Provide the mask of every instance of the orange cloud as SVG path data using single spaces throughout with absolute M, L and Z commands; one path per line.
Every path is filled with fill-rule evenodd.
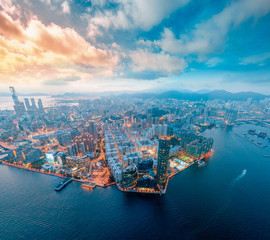
M 12 20 L 9 16 L 5 14 L 0 12 L 0 33 L 6 37 L 7 38 L 15 37 L 16 38 L 20 37 L 19 38 L 23 36 L 22 30 L 18 26 L 15 21 Z
M 65 76 L 65 74 L 75 74 L 87 78 L 98 75 L 113 75 L 113 69 L 118 65 L 118 56 L 114 55 L 110 52 L 94 47 L 88 42 L 72 28 L 63 28 L 55 24 L 45 25 L 35 17 L 31 18 L 25 28 L 19 20 L 13 20 L 9 15 L 2 11 L 0 15 L 0 79 L 20 77 L 29 78 L 38 76 L 44 80 L 49 77 L 57 78 Z M 47 73 L 47 69 L 51 69 L 50 74 L 45 76 L 41 73 Z

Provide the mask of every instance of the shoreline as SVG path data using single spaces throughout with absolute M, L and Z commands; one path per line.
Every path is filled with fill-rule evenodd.
M 43 174 L 48 175 L 54 176 L 62 178 L 66 178 L 67 177 L 60 174 L 54 173 L 45 172 L 40 170 L 29 168 L 27 168 L 13 164 L 5 162 L 2 161 L 1 163 L 7 166 L 9 166 L 25 170 L 34 172 Z
M 137 193 L 148 194 L 153 194 L 157 195 L 157 194 L 161 195 L 165 195 L 166 193 L 168 184 L 170 179 L 171 179 L 178 174 L 192 166 L 197 163 L 201 160 L 206 159 L 213 155 L 214 154 L 214 150 L 212 149 L 211 151 L 204 156 L 194 161 L 195 162 L 189 165 L 177 172 L 175 172 L 169 176 L 168 176 L 165 188 L 161 190 L 160 188 L 159 192 L 155 191 L 140 191 L 133 189 L 128 189 L 126 190 L 122 188 L 121 187 L 119 184 L 116 184 L 116 185 L 118 189 L 119 190 L 123 192 Z
M 160 189 L 159 187 L 159 191 L 156 191 L 152 190 L 147 191 L 132 189 L 123 189 L 120 185 L 115 182 L 112 182 L 104 185 L 98 184 L 95 185 L 104 188 L 110 186 L 116 185 L 117 188 L 122 192 L 128 193 L 126 192 L 135 193 L 148 194 L 161 195 L 165 195 L 170 178 L 171 179 L 175 176 L 183 171 L 188 168 L 195 164 L 199 161 L 207 158 L 213 155 L 214 151 L 213 148 L 209 153 L 202 157 L 194 161 L 195 162 L 189 165 L 177 172 L 172 173 L 167 179 L 166 185 L 164 189 Z M 57 173 L 44 172 L 44 171 L 31 168 L 22 167 L 15 164 L 4 162 L 2 161 L 1 163 L 7 166 L 9 166 L 25 170 L 43 174 L 47 175 L 54 176 L 61 178 L 67 178 L 67 177 Z M 81 182 L 79 183 L 92 182 L 90 181 L 89 181 L 81 179 L 71 178 L 72 181 Z
M 31 168 L 27 168 L 10 163 L 5 162 L 1 161 L 3 162 L 0 162 L 1 163 L 7 166 L 13 167 L 15 168 L 22 169 L 28 171 L 30 171 L 47 175 L 54 176 L 61 178 L 67 178 L 66 176 L 56 173 L 52 173 L 46 172 L 39 170 Z M 91 182 L 91 181 L 80 179 L 75 178 L 71 178 L 73 182 L 74 181 L 78 182 L 83 183 Z M 114 182 L 106 184 L 105 185 L 97 184 L 97 186 L 105 188 L 106 187 L 111 186 L 117 184 Z

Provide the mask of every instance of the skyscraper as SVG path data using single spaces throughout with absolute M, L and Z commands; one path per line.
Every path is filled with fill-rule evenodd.
M 93 137 L 96 138 L 97 138 L 97 131 L 95 121 L 91 120 L 93 121 L 89 120 L 91 121 L 88 121 L 88 125 L 87 126 L 88 130 Z
M 227 109 L 226 112 L 224 119 L 226 124 L 231 124 L 235 123 L 235 121 L 237 118 L 238 111 L 236 110 L 231 109 Z
M 43 112 L 44 110 L 43 104 L 41 99 L 38 99 L 38 107 L 40 112 Z
M 25 112 L 25 107 L 23 102 L 20 102 L 16 94 L 16 92 L 14 88 L 15 87 L 10 86 L 12 87 L 9 87 L 10 91 L 12 95 L 12 97 L 14 104 L 14 109 L 16 113 L 18 116 L 22 116 Z
M 31 110 L 31 105 L 30 107 L 29 99 L 28 98 L 24 98 L 25 104 L 26 107 L 28 111 Z
M 37 106 L 36 106 L 34 98 L 31 98 L 31 102 L 32 106 L 31 106 L 33 110 L 37 109 Z
M 166 139 L 160 139 L 159 142 L 158 156 L 157 173 L 157 181 L 160 187 L 164 187 L 167 179 L 167 175 L 169 162 L 169 158 L 170 144 L 168 140 Z

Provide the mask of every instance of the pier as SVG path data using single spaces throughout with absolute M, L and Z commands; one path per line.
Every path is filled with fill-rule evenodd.
M 66 185 L 72 181 L 72 178 L 67 178 L 65 179 L 58 184 L 55 188 L 56 191 L 61 191 Z
M 252 143 L 257 146 L 261 148 L 264 148 L 264 146 L 262 146 L 254 142 L 253 142 L 245 137 L 244 137 L 239 134 L 235 133 L 235 135 L 243 139 L 244 139 L 249 142 Z

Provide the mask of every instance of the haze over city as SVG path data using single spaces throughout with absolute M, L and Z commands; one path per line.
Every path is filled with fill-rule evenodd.
M 157 0 L 143 1 L 139 0 L 129 1 L 118 0 L 112 1 L 97 0 L 87 1 L 29 0 L 25 1 L 13 0 L 0 0 L 0 54 L 1 58 L 0 67 L 0 92 L 5 92 L 10 85 L 14 85 L 19 93 L 28 93 L 39 92 L 52 94 L 68 92 L 138 91 L 191 90 L 191 91 L 224 89 L 231 92 L 252 91 L 267 94 L 270 88 L 270 32 L 266 29 L 270 29 L 270 5 L 268 0 L 201 1 L 183 0 L 171 0 L 167 1 Z

